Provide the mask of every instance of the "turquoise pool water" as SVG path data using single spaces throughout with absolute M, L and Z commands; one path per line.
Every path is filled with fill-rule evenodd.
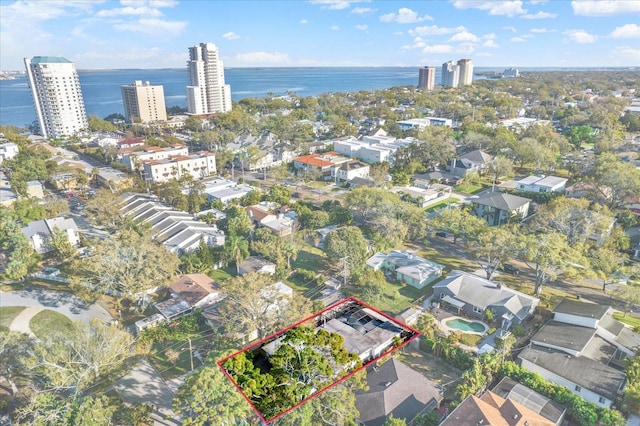
M 461 318 L 456 318 L 445 321 L 445 324 L 448 328 L 460 330 L 466 332 L 485 333 L 486 329 L 485 325 L 479 322 L 475 321 L 468 321 Z

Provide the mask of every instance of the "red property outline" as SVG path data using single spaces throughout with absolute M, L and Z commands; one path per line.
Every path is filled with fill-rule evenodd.
M 263 423 L 267 425 L 276 420 L 289 413 L 300 406 L 335 386 L 351 377 L 380 359 L 403 347 L 420 336 L 420 332 L 412 327 L 397 320 L 352 296 L 335 303 L 314 314 L 295 323 L 238 351 L 215 362 L 222 372 L 249 404 L 253 410 L 258 416 Z M 222 365 L 227 360 L 261 345 L 265 342 L 275 338 L 285 333 L 291 329 L 303 323 L 313 319 L 319 316 L 325 312 L 336 308 L 341 305 L 353 301 L 360 305 L 373 311 L 405 329 L 414 333 L 412 337 L 408 339 L 397 347 L 393 347 L 377 357 L 368 362 L 361 367 L 353 371 L 310 396 L 304 399 L 292 407 L 270 419 L 265 419 L 262 414 L 245 394 L 233 378 Z

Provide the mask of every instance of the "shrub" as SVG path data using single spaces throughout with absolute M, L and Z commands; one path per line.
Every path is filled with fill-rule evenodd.
M 523 337 L 526 333 L 525 328 L 519 325 L 514 325 L 511 330 L 514 336 L 519 337 Z

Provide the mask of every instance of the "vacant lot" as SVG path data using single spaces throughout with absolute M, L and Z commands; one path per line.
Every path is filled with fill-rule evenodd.
M 422 374 L 433 382 L 445 387 L 445 399 L 454 399 L 454 391 L 457 384 L 457 380 L 461 378 L 462 372 L 457 369 L 446 364 L 446 363 L 434 356 L 405 346 L 402 350 L 398 351 L 398 357 L 404 363 Z

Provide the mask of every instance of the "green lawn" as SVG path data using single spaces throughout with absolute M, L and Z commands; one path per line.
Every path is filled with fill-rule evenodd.
M 640 328 L 640 318 L 627 314 L 625 317 L 625 314 L 620 312 L 614 312 L 613 317 L 619 321 L 624 323 L 632 327 L 633 329 Z
M 429 213 L 436 211 L 451 204 L 454 204 L 460 201 L 456 198 L 454 197 L 450 197 L 430 206 L 425 209 L 426 212 Z
M 29 279 L 19 282 L 15 282 L 8 284 L 4 283 L 0 285 L 0 291 L 18 291 L 23 290 L 29 288 L 40 288 L 53 291 L 69 291 L 69 284 L 54 281 L 50 281 L 39 279 Z
M 320 272 L 327 268 L 326 257 L 323 251 L 318 248 L 308 244 L 305 244 L 303 248 L 298 253 L 296 259 L 291 261 L 291 265 L 293 269 L 303 269 Z
M 422 289 L 418 289 L 402 283 L 396 283 L 386 282 L 382 295 L 377 300 L 369 302 L 372 306 L 386 313 L 393 315 L 400 313 L 412 305 L 414 301 L 426 295 L 432 294 L 432 286 L 428 285 Z M 351 286 L 345 292 L 365 301 L 358 287 Z
M 456 269 L 464 271 L 473 271 L 478 268 L 478 263 L 453 255 L 447 253 L 443 251 L 439 251 L 431 247 L 426 247 L 426 248 L 417 252 L 417 255 L 429 260 L 440 264 L 445 267 L 446 272 Z
M 474 194 L 484 189 L 484 186 L 480 184 L 472 184 L 467 182 L 463 182 L 462 184 L 455 187 L 455 191 L 467 194 Z
M 192 359 L 189 349 L 189 344 L 188 340 L 181 341 L 171 340 L 154 343 L 150 352 L 147 358 L 165 380 L 173 379 L 191 370 L 191 361 L 193 361 L 193 368 L 196 369 L 202 364 L 194 354 Z M 210 335 L 202 336 L 195 334 L 191 341 L 191 348 L 194 353 L 199 348 L 208 345 L 211 337 Z
M 42 338 L 45 336 L 50 334 L 54 331 L 60 331 L 65 332 L 71 330 L 72 323 L 70 319 L 64 315 L 50 310 L 43 310 L 33 317 L 29 325 L 32 331 L 38 338 Z
M 231 264 L 227 269 L 217 269 L 207 274 L 216 281 L 221 282 L 225 281 L 235 276 L 236 276 L 236 269 L 235 264 Z
M 9 332 L 9 327 L 15 317 L 21 312 L 25 309 L 25 307 L 15 306 L 8 307 L 0 307 L 0 332 Z

